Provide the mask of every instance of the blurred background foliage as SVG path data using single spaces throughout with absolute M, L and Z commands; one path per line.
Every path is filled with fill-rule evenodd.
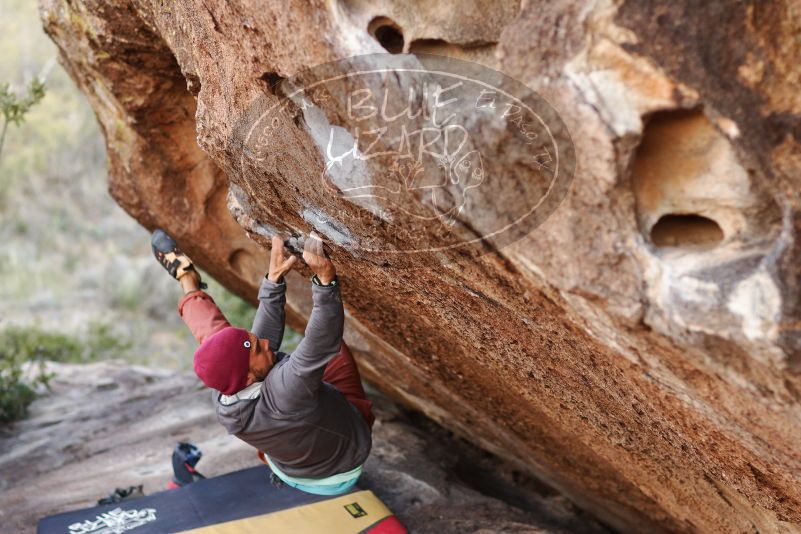
M 20 125 L 8 129 L 0 162 L 0 342 L 0 375 L 10 377 L 26 360 L 35 363 L 45 359 L 72 361 L 117 358 L 133 363 L 189 371 L 196 343 L 175 312 L 181 289 L 151 257 L 148 233 L 118 207 L 107 193 L 105 149 L 99 128 L 87 101 L 57 62 L 57 49 L 41 30 L 36 3 L 30 0 L 0 0 L 0 84 L 8 84 L 9 90 L 21 96 L 35 79 L 45 80 L 46 92 L 40 102 L 32 107 Z M 234 324 L 249 328 L 254 309 L 213 282 L 209 290 Z M 31 386 L 47 381 L 34 372 L 26 378 Z M 297 340 L 290 332 L 284 347 L 292 347 Z M 24 372 L 17 379 L 26 380 Z
M 25 117 L 32 107 L 39 103 L 45 95 L 46 90 L 43 81 L 37 77 L 32 80 L 24 92 L 18 94 L 11 90 L 8 83 L 0 84 L 0 114 L 2 114 L 2 123 L 0 126 L 0 155 L 2 155 L 2 150 L 8 129 L 13 126 L 19 126 L 23 121 Z
M 108 358 L 118 358 L 130 348 L 130 343 L 111 333 L 109 327 L 103 324 L 93 323 L 88 329 L 83 339 L 60 333 L 45 331 L 35 327 L 22 327 L 8 326 L 0 332 L 0 425 L 25 417 L 29 405 L 38 394 L 46 390 L 51 375 L 47 373 L 45 365 L 47 361 L 82 363 Z

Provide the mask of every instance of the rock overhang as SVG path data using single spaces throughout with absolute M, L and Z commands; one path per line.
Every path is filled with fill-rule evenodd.
M 110 191 L 124 208 L 147 227 L 166 226 L 195 260 L 231 289 L 251 300 L 266 259 L 266 239 L 274 230 L 301 234 L 325 222 L 332 237 L 359 238 L 359 230 L 336 221 L 339 205 L 315 191 L 326 158 L 303 124 L 286 123 L 258 174 L 240 171 L 241 147 L 230 142 L 240 116 L 255 100 L 276 98 L 274 86 L 302 69 L 355 54 L 381 52 L 374 20 L 403 34 L 402 51 L 436 51 L 479 62 L 526 83 L 558 109 L 576 145 L 579 169 L 564 202 L 538 230 L 497 251 L 435 268 L 409 258 L 402 269 L 362 262 L 344 245 L 331 251 L 342 268 L 351 339 L 371 381 L 488 448 L 518 461 L 615 526 L 650 525 L 663 530 L 777 528 L 798 522 L 798 390 L 798 221 L 797 113 L 782 76 L 791 77 L 789 36 L 798 19 L 780 3 L 749 8 L 737 19 L 739 4 L 710 27 L 682 1 L 663 9 L 632 2 L 536 5 L 414 7 L 352 1 L 288 7 L 244 3 L 210 8 L 187 1 L 165 7 L 143 0 L 115 6 L 47 0 L 41 4 L 45 26 L 61 48 L 63 62 L 91 101 L 106 135 L 110 164 Z M 694 214 L 714 222 L 724 236 L 712 247 L 683 247 L 682 236 L 718 235 L 703 221 L 680 219 Z M 297 276 L 290 298 L 290 322 L 303 325 L 303 281 Z M 678 217 L 663 231 L 668 238 L 655 243 L 653 230 L 666 215 Z M 717 55 L 716 71 L 697 68 L 708 54 Z M 765 20 L 779 21 L 770 37 Z M 647 155 L 661 173 L 650 173 Z

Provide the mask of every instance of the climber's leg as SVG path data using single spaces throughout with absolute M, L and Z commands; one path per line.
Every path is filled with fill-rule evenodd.
M 153 233 L 151 244 L 154 255 L 159 262 L 168 272 L 172 276 L 180 282 L 184 295 L 178 305 L 178 312 L 196 339 L 200 343 L 213 334 L 230 325 L 211 297 L 201 290 L 206 287 L 190 259 L 179 249 L 175 241 L 163 230 L 159 229 Z
M 191 261 L 178 247 L 174 239 L 163 230 L 157 229 L 153 234 L 151 240 L 151 247 L 155 257 L 168 273 L 176 279 L 180 281 L 185 275 L 191 274 L 197 278 L 197 283 L 200 289 L 205 289 L 206 286 L 200 281 L 200 277 Z
M 178 303 L 178 312 L 181 317 L 199 343 L 201 343 L 207 338 L 230 325 L 221 311 L 217 306 L 211 296 L 200 290 L 195 290 L 187 293 Z

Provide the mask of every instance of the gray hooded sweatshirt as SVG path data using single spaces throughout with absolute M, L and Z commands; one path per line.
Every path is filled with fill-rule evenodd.
M 325 366 L 340 350 L 344 324 L 344 312 L 339 287 L 320 286 L 312 284 L 313 308 L 305 332 L 305 336 L 292 354 L 276 352 L 277 362 L 260 385 L 258 397 L 235 400 L 231 402 L 216 390 L 214 400 L 219 421 L 229 433 L 264 452 L 283 473 L 292 477 L 323 478 L 352 470 L 365 462 L 371 447 L 371 433 L 362 415 L 333 386 L 322 381 Z M 258 292 L 259 307 L 251 330 L 257 337 L 268 340 L 272 350 L 280 346 L 284 332 L 286 284 L 273 284 L 265 277 Z

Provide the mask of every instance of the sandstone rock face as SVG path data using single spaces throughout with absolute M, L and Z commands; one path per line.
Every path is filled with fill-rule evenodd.
M 801 302 L 800 120 L 799 71 L 801 12 L 792 2 L 651 3 L 609 0 L 538 2 L 369 2 L 358 0 L 205 3 L 199 2 L 40 0 L 43 25 L 61 49 L 63 63 L 91 101 L 108 142 L 110 193 L 147 228 L 166 227 L 205 270 L 250 300 L 267 261 L 266 238 L 277 230 L 299 238 L 314 229 L 327 237 L 341 272 L 348 314 L 347 339 L 357 351 L 366 376 L 385 391 L 487 449 L 517 462 L 611 525 L 625 529 L 794 532 L 801 523 Z M 371 211 L 360 199 L 327 194 L 320 185 L 327 161 L 312 120 L 315 113 L 345 131 L 358 127 L 331 104 L 298 105 L 259 138 L 266 154 L 256 154 L 240 138 L 243 116 L 280 101 L 282 82 L 313 66 L 350 56 L 383 52 L 443 54 L 498 70 L 540 93 L 558 112 L 575 145 L 576 173 L 562 203 L 541 226 L 502 248 L 489 240 L 479 254 L 404 255 L 383 260 L 348 246 L 370 232 L 373 239 L 400 247 L 407 221 L 394 215 L 371 227 L 351 215 Z M 502 142 L 483 161 L 495 183 L 517 182 L 516 149 Z M 301 327 L 307 300 L 299 274 L 292 279 L 290 323 Z M 485 221 L 468 210 L 451 220 L 450 232 L 467 233 Z M 423 210 L 428 204 L 415 196 L 407 201 Z M 492 143 L 492 130 L 480 130 L 482 141 Z M 501 218 L 510 196 L 495 208 Z

